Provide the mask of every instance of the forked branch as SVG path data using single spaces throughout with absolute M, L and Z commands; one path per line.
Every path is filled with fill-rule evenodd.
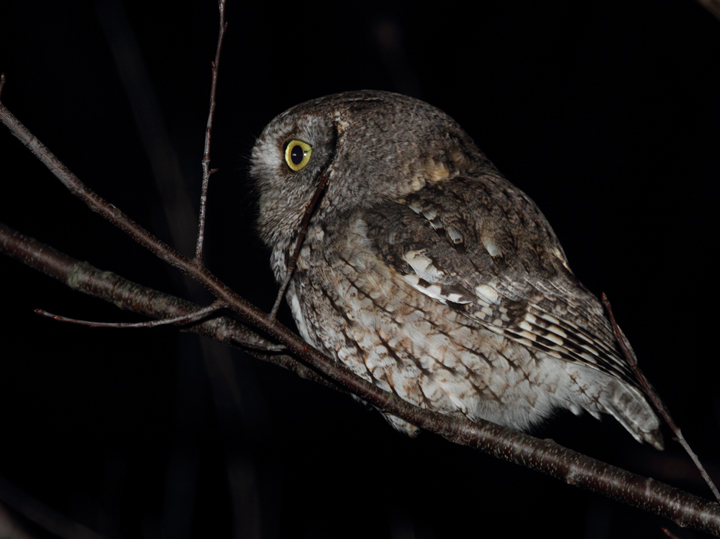
M 88 188 L 69 170 L 0 103 L 0 119 L 21 142 L 32 151 L 69 190 L 95 211 L 127 233 L 132 239 L 207 288 L 217 298 L 212 305 L 204 307 L 142 286 L 74 259 L 0 224 L 0 251 L 58 280 L 80 292 L 98 297 L 162 322 L 145 322 L 131 326 L 151 327 L 160 323 L 173 323 L 187 331 L 193 331 L 240 348 L 249 354 L 288 369 L 303 377 L 356 396 L 378 408 L 453 442 L 478 449 L 502 459 L 542 472 L 569 483 L 669 518 L 681 526 L 688 526 L 720 536 L 720 505 L 689 494 L 668 485 L 619 469 L 563 447 L 550 440 L 542 440 L 481 420 L 474 423 L 462 418 L 450 417 L 419 408 L 367 382 L 311 347 L 299 337 L 275 320 L 280 294 L 270 316 L 250 304 L 213 275 L 201 264 L 208 180 L 213 171 L 210 167 L 210 144 L 220 52 L 226 25 L 224 18 L 224 0 L 220 0 L 220 29 L 212 75 L 212 86 L 203 160 L 203 187 L 195 259 L 186 258 L 158 239 Z M 290 267 L 283 290 L 293 273 Z M 230 311 L 231 315 L 220 315 L 219 310 Z M 320 187 L 314 200 L 323 195 Z M 313 209 L 309 207 L 306 216 L 307 221 Z M 0 80 L 0 94 L 5 80 Z M 296 250 L 303 243 L 300 237 Z M 128 324 L 113 324 L 115 328 Z
M 182 256 L 133 222 L 118 209 L 105 201 L 84 185 L 54 156 L 0 103 L 0 119 L 73 193 L 148 249 L 209 289 L 222 304 L 263 335 L 242 326 L 237 330 L 254 338 L 228 338 L 227 325 L 232 322 L 224 318 L 209 320 L 192 327 L 196 332 L 218 323 L 219 329 L 205 334 L 240 347 L 299 374 L 352 394 L 382 410 L 456 443 L 476 448 L 502 459 L 537 470 L 569 483 L 669 518 L 681 526 L 689 526 L 720 536 L 720 505 L 694 496 L 662 483 L 614 467 L 568 449 L 548 440 L 543 440 L 484 421 L 474 423 L 464 419 L 445 416 L 419 408 L 365 381 L 311 347 L 299 337 L 236 294 L 205 268 Z M 168 299 L 168 303 L 153 301 L 163 295 L 71 259 L 4 227 L 0 231 L 0 246 L 4 252 L 66 283 L 79 291 L 92 294 L 155 318 L 177 317 L 195 311 L 198 307 L 177 298 Z M 267 339 L 286 348 L 284 354 L 257 351 Z

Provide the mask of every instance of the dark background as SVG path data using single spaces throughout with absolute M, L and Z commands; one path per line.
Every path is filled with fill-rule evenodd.
M 206 260 L 209 268 L 245 297 L 269 311 L 276 290 L 265 253 L 253 233 L 255 201 L 245 171 L 254 138 L 278 112 L 307 99 L 344 90 L 372 88 L 404 92 L 439 106 L 460 122 L 505 175 L 539 204 L 559 236 L 576 274 L 594 293 L 607 292 L 644 368 L 714 477 L 719 480 L 718 303 L 718 208 L 720 189 L 720 22 L 692 0 L 581 2 L 480 2 L 476 13 L 449 1 L 424 8 L 414 2 L 316 2 L 281 5 L 230 0 L 226 15 L 230 23 L 222 57 L 212 164 L 220 169 L 210 187 Z M 436 539 L 463 536 L 662 537 L 659 527 L 669 522 L 425 434 L 412 441 L 393 431 L 378 415 L 351 400 L 223 347 L 204 357 L 198 340 L 169 328 L 148 330 L 89 329 L 42 319 L 32 309 L 99 321 L 136 321 L 138 317 L 77 293 L 5 257 L 0 260 L 2 322 L 0 326 L 0 475 L 63 514 L 113 538 L 255 537 Z M 195 208 L 217 26 L 216 2 L 4 1 L 0 9 L 0 69 L 8 77 L 2 101 L 89 186 L 168 242 L 190 254 L 195 215 L 184 213 L 169 227 L 163 209 L 185 188 Z M 0 217 L 3 222 L 82 260 L 158 289 L 188 297 L 180 277 L 78 202 L 4 128 L 0 130 Z M 680 449 L 671 442 L 663 454 L 634 442 L 614 421 L 560 415 L 535 433 L 606 461 L 705 496 L 709 495 Z M 171 236 L 179 222 L 187 225 L 181 241 Z M 703 535 L 676 529 L 679 538 Z

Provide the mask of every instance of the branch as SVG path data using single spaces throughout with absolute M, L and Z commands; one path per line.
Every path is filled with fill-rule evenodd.
M 225 0 L 219 0 L 220 25 L 215 58 L 212 64 L 212 79 L 210 97 L 210 105 L 206 128 L 203 157 L 202 162 L 203 176 L 200 201 L 200 207 L 198 229 L 195 258 L 199 265 L 202 261 L 206 216 L 207 194 L 210 177 L 217 169 L 210 169 L 210 151 L 213 119 L 216 105 L 216 95 L 218 74 L 222 45 L 227 25 L 224 17 L 225 7 Z
M 309 346 L 278 322 L 266 323 L 263 329 L 275 331 L 277 339 L 292 351 L 294 355 L 278 354 L 258 350 L 269 343 L 263 336 L 227 317 L 221 317 L 194 325 L 187 329 L 241 348 L 251 355 L 291 370 L 300 376 L 355 395 L 385 411 L 442 436 L 451 442 L 479 449 L 498 458 L 540 471 L 565 482 L 672 519 L 678 524 L 720 535 L 720 505 L 689 494 L 660 482 L 625 471 L 563 447 L 550 440 L 543 440 L 484 421 L 473 423 L 465 419 L 448 417 L 418 408 L 364 381 Z M 0 250 L 5 253 L 81 292 L 110 301 L 121 307 L 156 318 L 182 316 L 200 308 L 195 304 L 130 282 L 112 273 L 99 270 L 84 262 L 80 262 L 0 224 Z M 258 316 L 262 315 L 252 306 Z
M 675 435 L 675 440 L 678 441 L 683 448 L 693 461 L 696 467 L 713 494 L 716 500 L 720 502 L 720 493 L 696 454 L 684 437 L 680 429 L 676 424 L 670 415 L 669 411 L 643 373 L 638 366 L 636 358 L 629 350 L 628 345 L 615 319 L 611 304 L 606 294 L 603 291 L 601 298 L 603 304 L 608 313 L 616 340 L 619 344 L 622 351 L 636 378 L 642 386 L 646 396 L 650 399 L 654 407 Z
M 0 103 L 0 119 L 51 171 L 75 195 L 146 248 L 207 288 L 221 303 L 262 334 L 225 317 L 209 320 L 188 329 L 246 349 L 251 354 L 293 370 L 300 375 L 352 394 L 382 410 L 456 443 L 479 449 L 504 460 L 537 470 L 569 483 L 672 519 L 680 526 L 689 526 L 720 536 L 720 505 L 691 495 L 662 483 L 611 466 L 563 447 L 550 440 L 543 440 L 484 421 L 471 422 L 463 418 L 448 417 L 416 407 L 360 378 L 310 346 L 298 336 L 236 294 L 205 268 L 182 256 L 134 222 L 83 184 Z M 0 230 L 0 250 L 82 292 L 94 295 L 154 318 L 168 318 L 186 315 L 200 308 L 196 305 L 141 286 L 73 259 L 3 226 Z M 265 350 L 268 340 L 285 346 L 287 354 L 276 354 Z
M 292 253 L 285 277 L 280 287 L 274 304 L 271 311 L 268 316 L 270 321 L 274 320 L 280 307 L 283 297 L 295 270 L 296 266 L 307 231 L 310 220 L 317 205 L 327 186 L 326 174 L 322 174 L 322 179 L 309 203 L 307 204 L 301 224 L 300 229 L 293 253 Z
M 183 317 L 201 310 L 200 306 L 192 302 L 145 287 L 107 271 L 103 271 L 85 262 L 79 261 L 0 223 L 0 251 L 28 266 L 35 269 L 77 291 L 115 304 L 121 308 L 159 319 Z M 226 316 L 221 316 L 183 329 L 241 348 L 254 357 L 265 360 L 292 371 L 299 376 L 338 389 L 324 378 L 290 356 L 276 353 L 284 348 L 276 345 L 249 328 Z

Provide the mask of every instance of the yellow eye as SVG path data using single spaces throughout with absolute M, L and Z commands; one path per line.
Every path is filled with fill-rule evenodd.
M 308 144 L 302 141 L 293 138 L 285 147 L 285 160 L 288 166 L 294 171 L 298 171 L 304 168 L 309 162 L 312 152 L 312 147 Z

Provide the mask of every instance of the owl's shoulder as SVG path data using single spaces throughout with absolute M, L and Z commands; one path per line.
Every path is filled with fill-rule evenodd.
M 560 243 L 548 222 L 530 198 L 500 176 L 482 175 L 478 176 L 459 176 L 444 182 L 429 183 L 404 198 L 362 207 L 342 221 L 350 223 L 356 218 L 366 223 L 366 233 L 379 255 L 394 265 L 407 265 L 407 253 L 420 252 L 434 259 L 447 273 L 499 277 L 517 281 L 521 274 L 543 279 L 566 278 L 572 275 Z

